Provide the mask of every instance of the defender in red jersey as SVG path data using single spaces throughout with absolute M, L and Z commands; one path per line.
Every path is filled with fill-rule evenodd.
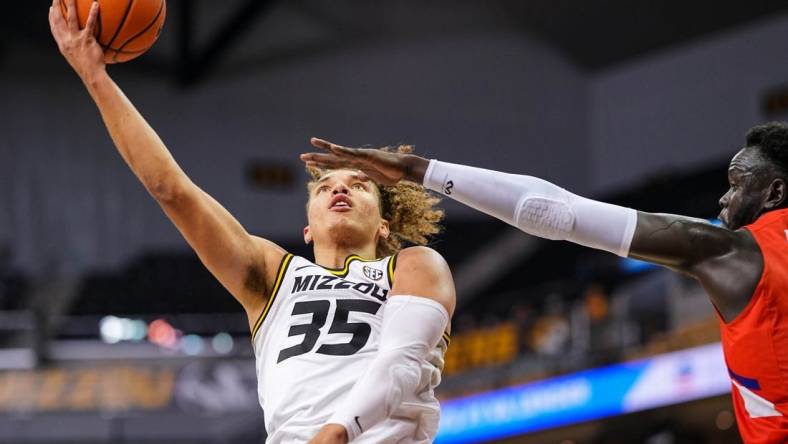
M 788 189 L 788 124 L 773 122 L 748 130 L 745 146 L 732 158 L 728 173 L 730 188 L 720 200 L 722 228 L 705 221 L 678 215 L 645 213 L 584 198 L 535 177 L 511 174 L 374 150 L 347 148 L 313 138 L 313 145 L 328 152 L 303 154 L 301 159 L 309 165 L 328 167 L 351 167 L 362 171 L 380 183 L 391 184 L 404 180 L 420 182 L 430 189 L 498 218 L 530 234 L 550 239 L 564 240 L 665 266 L 696 278 L 707 292 L 719 315 L 723 348 L 733 388 L 733 401 L 740 433 L 747 444 L 788 443 Z
M 732 397 L 741 433 L 747 443 L 785 443 L 788 439 L 788 357 L 788 346 L 788 209 L 770 211 L 758 218 L 755 222 L 744 227 L 754 238 L 762 253 L 762 271 L 760 279 L 746 307 L 733 319 L 727 322 L 720 315 L 720 326 L 723 349 L 733 386 Z

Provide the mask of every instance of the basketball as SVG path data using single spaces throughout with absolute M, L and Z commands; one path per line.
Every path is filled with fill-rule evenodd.
M 164 23 L 166 14 L 166 0 L 98 0 L 100 9 L 98 15 L 94 35 L 104 51 L 104 59 L 106 63 L 116 63 L 129 61 L 143 54 L 151 47 L 158 37 Z M 75 0 L 77 14 L 80 28 L 84 28 L 93 0 Z M 66 0 L 60 0 L 61 9 L 65 18 L 67 11 Z

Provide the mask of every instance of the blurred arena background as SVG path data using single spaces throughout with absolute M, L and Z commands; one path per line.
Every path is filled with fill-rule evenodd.
M 752 2 L 612 0 L 362 1 L 169 0 L 168 22 L 158 43 L 143 58 L 110 69 L 192 178 L 221 202 L 252 232 L 265 235 L 296 254 L 312 255 L 302 241 L 306 176 L 297 157 L 313 135 L 350 145 L 413 143 L 420 155 L 506 171 L 538 175 L 581 194 L 641 209 L 713 218 L 726 185 L 726 166 L 752 124 L 788 118 L 788 2 Z M 0 425 L 1 443 L 182 443 L 227 444 L 262 442 L 265 436 L 246 321 L 240 307 L 208 273 L 119 158 L 90 99 L 55 48 L 46 21 L 47 1 L 23 1 L 6 4 L 0 19 Z M 568 244 L 537 240 L 471 210 L 446 201 L 446 230 L 432 244 L 452 265 L 460 300 L 440 396 L 445 406 L 438 443 L 482 442 L 588 444 L 739 443 L 713 310 L 699 286 L 681 276 Z

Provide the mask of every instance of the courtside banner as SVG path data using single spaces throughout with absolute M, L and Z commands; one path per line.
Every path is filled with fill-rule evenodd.
M 440 427 L 436 442 L 440 444 L 459 443 L 474 443 L 546 429 L 719 395 L 730 391 L 730 382 L 724 362 L 721 345 L 717 343 L 665 354 L 646 359 L 597 368 L 536 382 L 443 402 Z
M 122 415 L 126 413 L 151 413 L 172 412 L 212 416 L 245 412 L 259 412 L 254 364 L 251 360 L 228 360 L 205 361 L 152 361 L 107 362 L 32 370 L 0 371 L 0 417 L 21 418 L 41 414 L 62 414 L 100 412 L 113 415 Z

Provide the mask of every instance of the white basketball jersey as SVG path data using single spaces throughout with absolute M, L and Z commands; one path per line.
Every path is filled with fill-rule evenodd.
M 353 256 L 347 258 L 343 269 L 330 269 L 319 266 L 304 258 L 287 254 L 282 260 L 271 296 L 253 331 L 253 346 L 255 351 L 259 401 L 263 409 L 268 436 L 267 443 L 278 444 L 307 443 L 328 420 L 377 354 L 382 323 L 382 309 L 391 288 L 396 256 L 370 261 Z M 438 385 L 449 338 L 445 334 L 429 360 L 422 364 L 422 379 L 417 393 L 409 394 L 394 415 L 362 433 L 353 443 L 431 443 L 437 431 L 439 419 L 439 405 L 433 390 Z

